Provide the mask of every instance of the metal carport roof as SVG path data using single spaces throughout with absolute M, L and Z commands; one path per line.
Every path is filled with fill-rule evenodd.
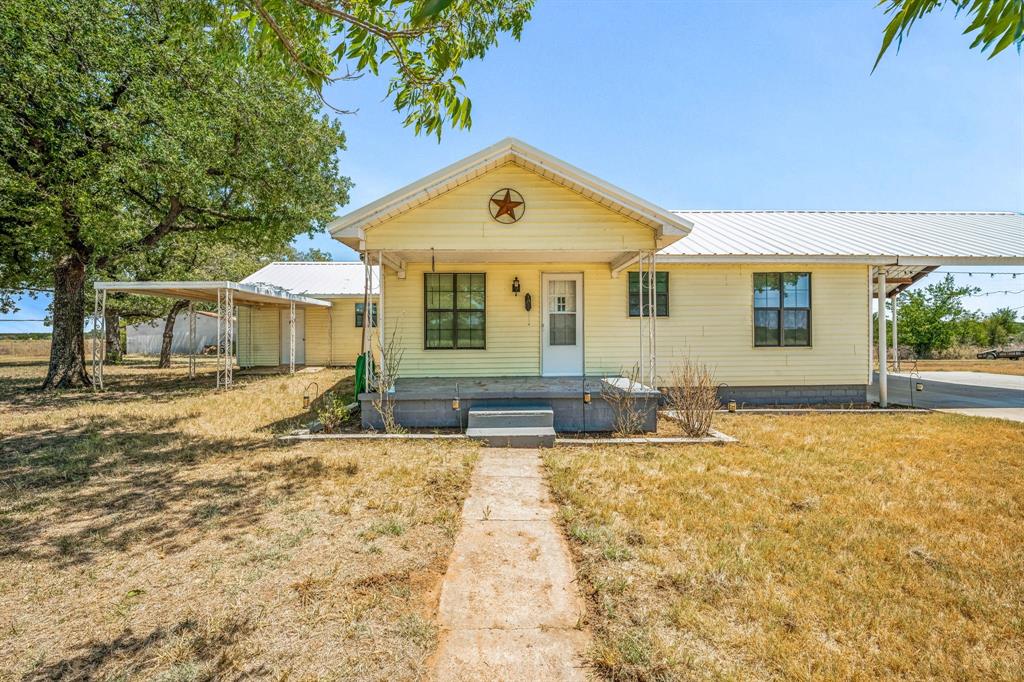
M 291 304 L 322 307 L 332 307 L 329 301 L 292 293 L 284 289 L 263 285 L 239 283 L 228 281 L 144 281 L 138 282 L 120 281 L 118 282 L 95 282 L 94 287 L 97 291 L 122 292 L 140 295 L 159 296 L 197 301 L 218 302 L 218 291 L 231 290 L 235 304 L 251 305 L 270 304 L 282 305 Z

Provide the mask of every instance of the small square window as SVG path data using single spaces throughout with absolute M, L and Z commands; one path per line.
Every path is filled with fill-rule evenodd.
M 628 285 L 629 295 L 628 305 L 630 317 L 639 317 L 641 313 L 641 302 L 643 306 L 643 317 L 649 316 L 649 273 L 644 273 L 642 290 L 640 284 L 640 272 L 630 272 Z M 667 317 L 669 308 L 669 272 L 655 272 L 655 308 L 658 317 Z
M 364 303 L 355 303 L 355 327 L 363 327 L 365 307 Z M 377 303 L 371 303 L 371 315 L 372 317 L 371 324 L 372 328 L 377 326 Z

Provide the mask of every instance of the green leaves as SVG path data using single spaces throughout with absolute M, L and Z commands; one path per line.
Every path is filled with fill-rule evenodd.
M 453 0 L 425 0 L 418 9 L 414 10 L 412 16 L 412 21 L 413 25 L 420 25 L 438 15 L 452 4 Z
M 1024 43 L 1024 0 L 880 0 L 877 5 L 885 7 L 884 13 L 893 17 L 884 30 L 882 43 L 872 70 L 876 69 L 883 56 L 895 40 L 899 49 L 903 39 L 916 21 L 935 10 L 944 8 L 948 4 L 956 7 L 956 16 L 962 12 L 973 18 L 963 35 L 977 34 L 969 48 L 980 48 L 982 52 L 991 50 L 987 59 L 991 59 L 1014 43 L 1019 53 Z
M 319 92 L 339 78 L 356 78 L 365 74 L 387 78 L 386 92 L 398 112 L 404 114 L 404 124 L 419 133 L 441 135 L 445 127 L 467 128 L 473 123 L 465 93 L 451 94 L 455 88 L 466 90 L 459 73 L 467 61 L 481 58 L 498 43 L 499 36 L 506 33 L 518 40 L 535 0 L 353 0 L 342 4 L 325 0 L 230 0 L 227 5 L 240 12 L 252 7 L 255 24 L 243 31 L 245 39 L 254 45 L 253 56 L 310 84 Z M 222 30 L 239 32 L 238 22 L 226 22 Z
M 241 12 L 212 11 L 204 2 L 171 0 L 6 0 L 0 3 L 0 70 L 6 81 L 0 92 L 0 154 L 12 163 L 0 164 L 0 284 L 46 284 L 48 263 L 74 252 L 96 270 L 152 279 L 174 272 L 180 279 L 203 263 L 202 254 L 219 254 L 214 264 L 222 272 L 231 261 L 221 253 L 223 244 L 252 255 L 278 250 L 296 235 L 323 227 L 348 197 L 349 180 L 340 176 L 336 153 L 346 144 L 339 126 L 322 116 L 318 99 L 309 86 L 273 61 L 255 56 L 261 49 L 239 24 L 247 24 L 245 16 L 230 22 L 231 29 L 211 30 Z M 8 228 L 17 239 L 6 239 Z

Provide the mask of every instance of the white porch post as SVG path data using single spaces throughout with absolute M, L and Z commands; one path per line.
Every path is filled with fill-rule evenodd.
M 867 288 L 867 342 L 869 353 L 869 359 L 867 371 L 867 377 L 868 385 L 874 384 L 874 331 L 875 323 L 873 317 L 874 283 L 875 269 L 872 265 L 868 267 Z
M 293 300 L 289 304 L 289 373 L 294 375 L 295 369 L 295 320 L 296 316 L 295 309 L 295 304 Z
M 644 301 L 643 290 L 644 275 L 643 264 L 643 251 L 638 254 L 638 269 L 639 315 L 638 321 L 639 335 L 639 349 L 638 353 L 639 373 L 639 380 L 642 385 L 644 383 L 645 365 L 644 359 L 643 336 Z
M 190 302 L 188 312 L 189 353 L 188 375 L 190 379 L 194 379 L 196 372 L 196 314 L 194 308 L 194 302 Z
M 887 407 L 888 402 L 887 391 L 887 360 L 886 315 L 885 307 L 886 293 L 886 274 L 884 268 L 879 268 L 877 283 L 878 317 L 878 329 L 879 383 L 879 401 L 880 407 Z
M 892 321 L 892 346 L 894 369 L 895 373 L 900 371 L 900 360 L 898 348 L 898 323 L 897 300 L 897 294 L 893 293 L 891 297 Z
M 372 369 L 373 360 L 372 347 L 372 260 L 368 252 L 364 252 L 363 256 L 364 268 L 364 302 L 362 348 L 364 354 L 366 390 L 369 390 L 373 382 Z
M 384 279 L 385 275 L 383 262 L 384 254 L 383 250 L 378 252 L 378 273 L 379 283 L 377 319 L 379 343 L 381 358 L 381 376 L 384 381 L 389 383 L 394 379 L 386 375 L 386 360 L 384 354 L 385 350 L 384 311 Z M 371 325 L 372 323 L 372 301 L 371 303 Z
M 655 389 L 657 384 L 656 341 L 657 298 L 656 291 L 657 280 L 656 273 L 656 250 L 652 250 L 649 263 L 649 275 L 650 293 L 649 298 L 650 302 L 648 327 L 649 331 L 649 350 L 650 358 L 649 385 Z

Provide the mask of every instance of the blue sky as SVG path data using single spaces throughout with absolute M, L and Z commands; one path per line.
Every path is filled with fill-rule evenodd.
M 435 138 L 415 138 L 383 99 L 387 83 L 371 77 L 332 86 L 326 96 L 334 106 L 359 112 L 342 118 L 349 146 L 340 156 L 343 172 L 356 183 L 347 212 L 506 136 L 515 136 L 668 209 L 797 209 L 1024 210 L 1024 61 L 1012 48 L 988 62 L 960 33 L 966 24 L 947 10 L 920 20 L 898 54 L 893 49 L 871 75 L 885 17 L 872 1 L 612 2 L 540 0 L 519 44 L 509 39 L 463 72 L 474 107 L 472 130 L 446 132 L 440 145 Z M 989 291 L 1024 290 L 1023 273 L 1013 280 L 1009 276 L 958 278 Z M 973 297 L 968 306 L 988 311 L 1001 306 L 1024 306 L 1024 292 Z M 354 259 L 354 253 L 325 235 L 297 240 L 300 247 L 317 246 L 341 260 Z M 45 303 L 34 302 L 15 316 L 40 317 Z M 4 324 L 0 331 L 33 330 L 41 326 Z M 1022 268 L 979 267 L 974 270 L 1024 272 Z

